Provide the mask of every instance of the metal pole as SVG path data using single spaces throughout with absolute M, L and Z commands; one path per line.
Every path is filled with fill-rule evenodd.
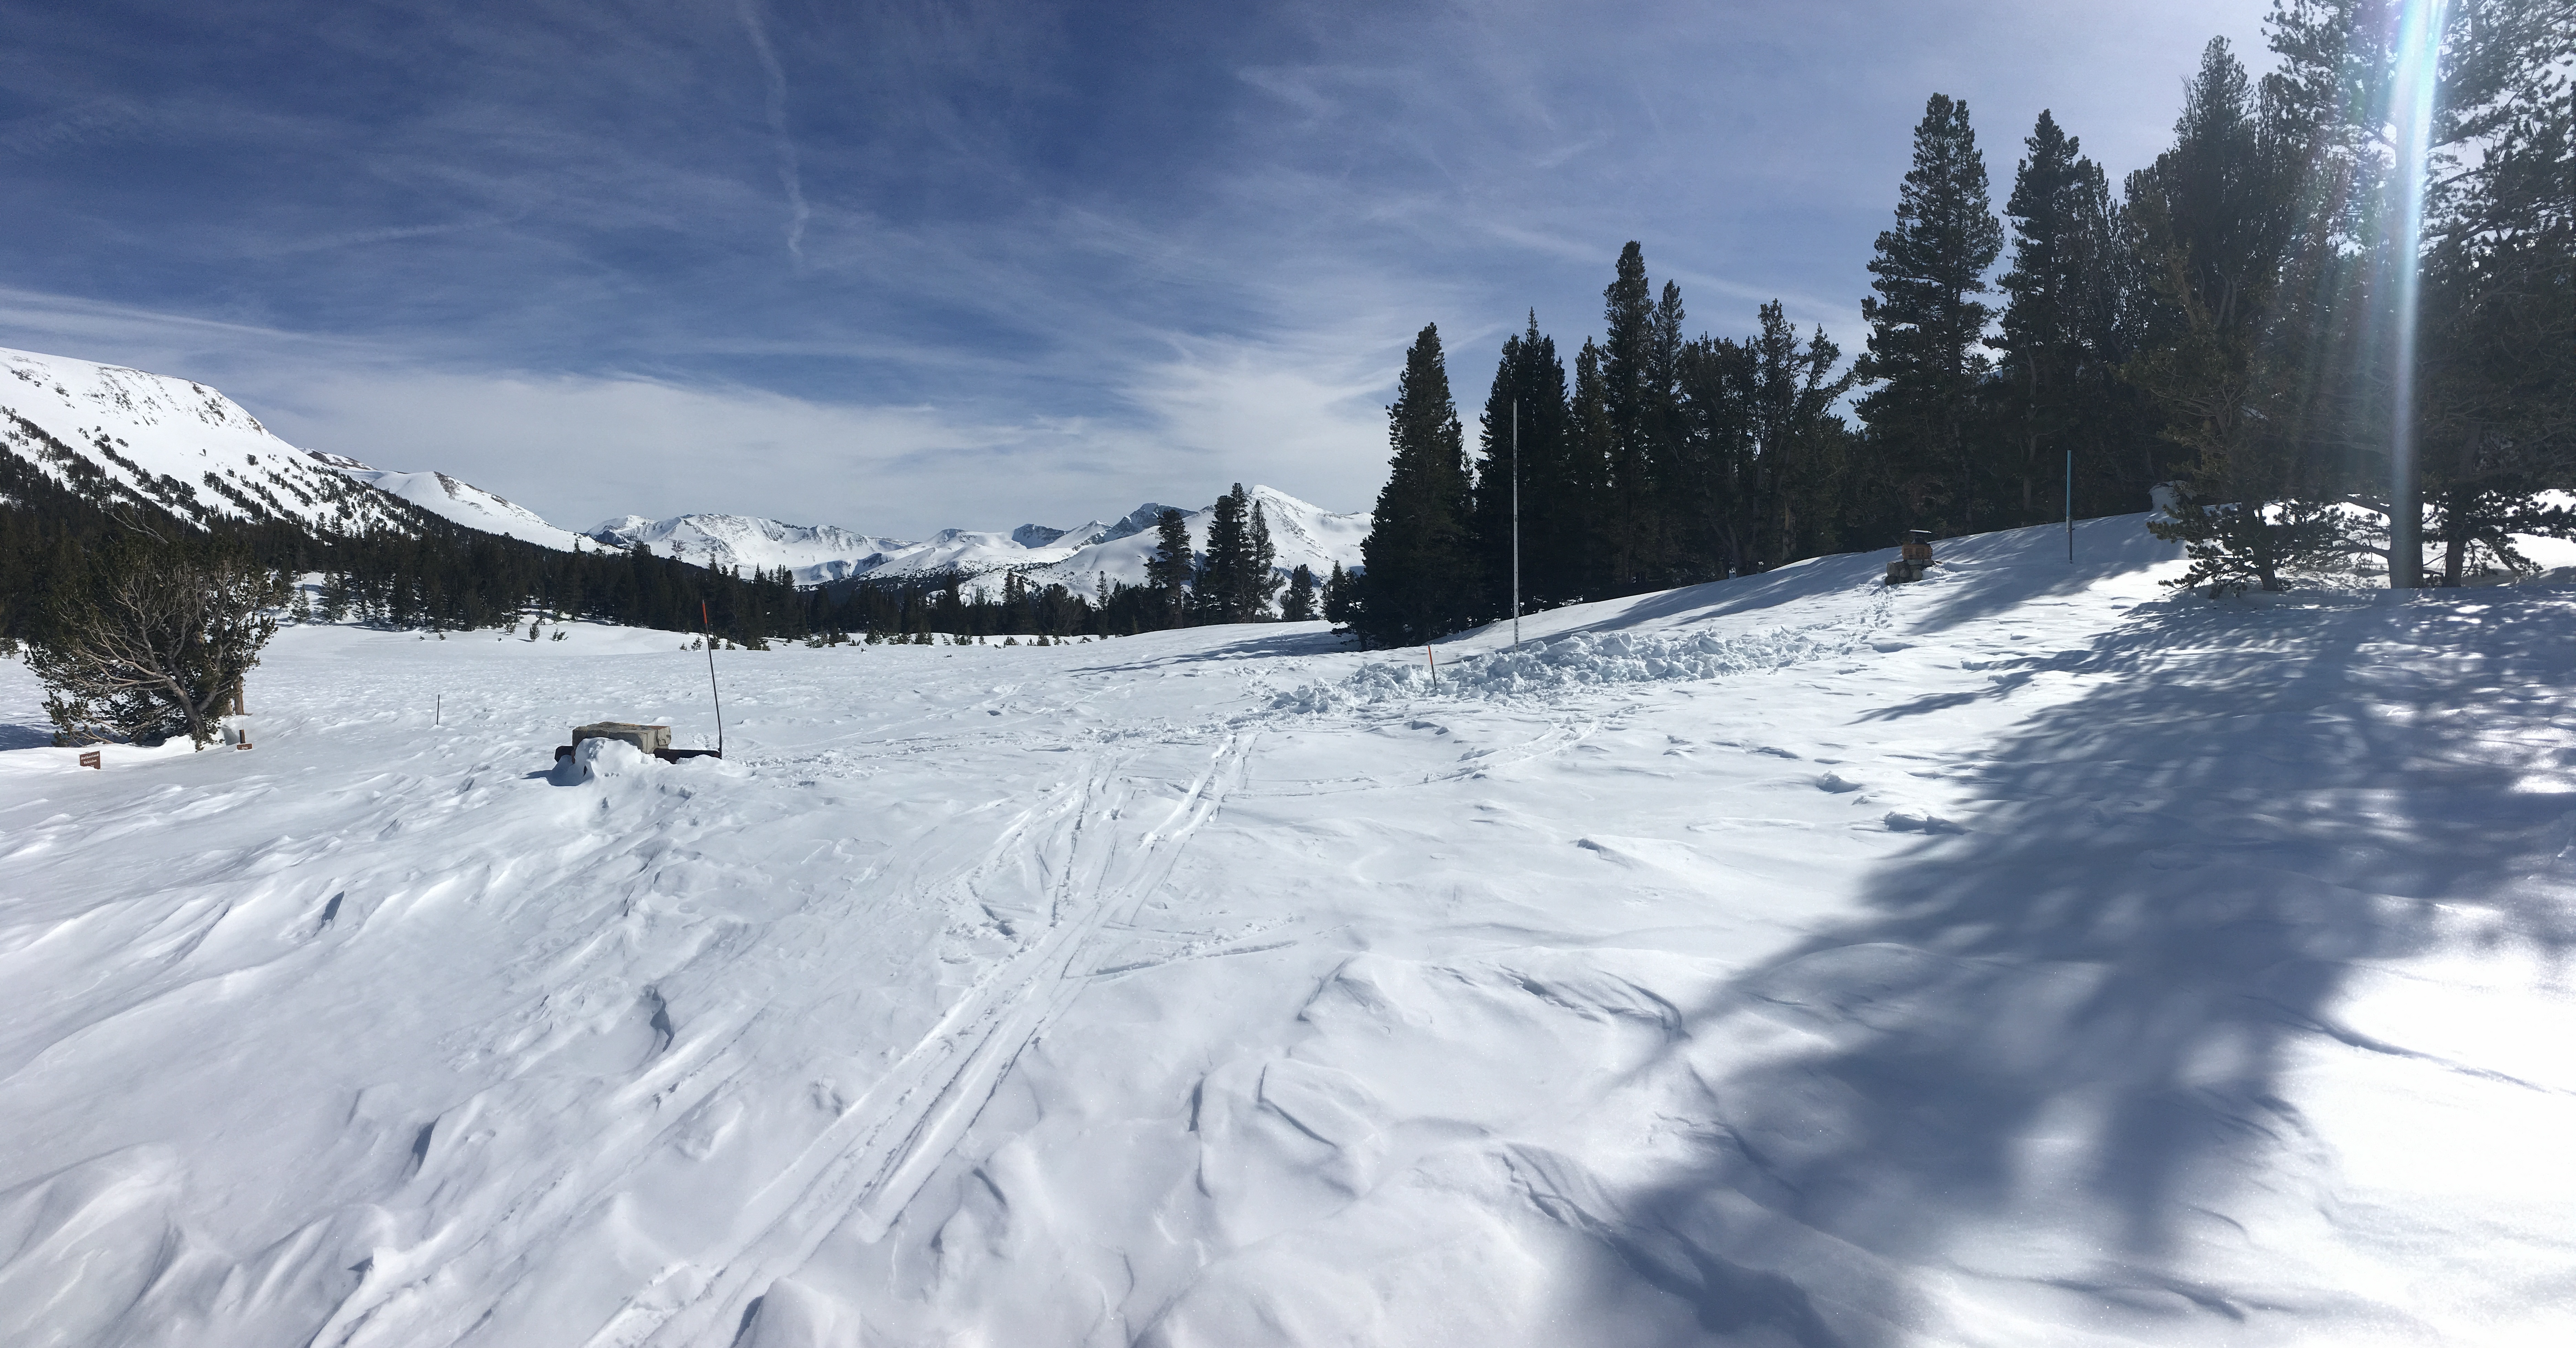
M 1518 464 L 1517 400 L 1512 401 L 1512 448 L 1511 471 L 1512 545 L 1512 591 L 1513 647 L 1516 651 L 1520 643 L 1520 534 L 1518 500 Z
M 721 716 L 720 693 L 717 688 L 714 655 L 714 638 L 712 632 L 711 618 L 706 601 L 702 599 L 702 622 L 705 626 L 710 674 L 711 696 L 719 739 L 716 756 L 722 760 L 724 744 Z

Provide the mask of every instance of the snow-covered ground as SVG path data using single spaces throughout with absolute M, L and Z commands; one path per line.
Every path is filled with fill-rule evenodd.
M 712 728 L 703 657 L 673 635 L 580 628 L 564 643 L 314 629 L 285 633 L 252 683 L 253 752 L 109 751 L 99 773 L 42 744 L 36 688 L 18 663 L 0 673 L 0 1341 L 16 1345 L 1684 1344 L 2563 1344 L 2576 1334 L 2576 997 L 2576 593 L 2542 586 L 2220 604 L 2160 592 L 2170 565 L 2133 519 L 2085 524 L 2073 567 L 2052 530 L 1955 541 L 1925 584 L 1877 588 L 1885 553 L 1540 616 L 1516 658 L 1491 630 L 1444 646 L 1436 693 L 1420 652 L 1344 653 L 1318 625 L 1215 628 L 1048 648 L 877 647 L 722 654 L 729 759 L 549 770 L 569 725 L 667 716 L 684 745 Z

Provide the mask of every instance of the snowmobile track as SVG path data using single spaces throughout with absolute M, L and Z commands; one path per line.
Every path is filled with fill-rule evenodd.
M 1090 981 L 1090 948 L 1103 927 L 1126 917 L 1164 883 L 1188 840 L 1215 815 L 1244 774 L 1254 740 L 1233 732 L 1219 738 L 1206 765 L 1156 826 L 1123 844 L 1115 827 L 1129 804 L 1122 759 L 1088 773 L 1082 787 L 1018 820 L 958 882 L 972 893 L 1008 872 L 1011 855 L 1033 836 L 1046 871 L 1048 926 L 1043 936 L 998 967 L 955 1005 L 928 1036 L 743 1206 L 762 1215 L 757 1233 L 725 1261 L 696 1296 L 667 1314 L 632 1301 L 590 1341 L 593 1346 L 702 1343 L 774 1279 L 802 1265 L 822 1241 L 845 1226 L 870 1243 L 882 1238 L 953 1150 L 1018 1060 Z

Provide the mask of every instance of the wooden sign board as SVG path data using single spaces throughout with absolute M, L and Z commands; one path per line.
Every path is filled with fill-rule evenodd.
M 251 742 L 246 739 L 236 744 L 236 749 L 245 751 L 250 750 L 253 746 Z
M 78 763 L 81 768 L 99 769 L 102 767 L 100 751 L 94 750 L 81 753 L 78 757 Z

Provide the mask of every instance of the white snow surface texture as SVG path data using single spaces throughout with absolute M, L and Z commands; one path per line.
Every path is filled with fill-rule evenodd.
M 1879 588 L 1885 552 L 1536 616 L 1518 657 L 1489 629 L 1424 652 L 1344 652 L 1319 625 L 1218 627 L 1059 647 L 850 647 L 721 654 L 728 758 L 662 764 L 608 744 L 552 769 L 567 726 L 666 717 L 683 745 L 712 730 L 704 659 L 671 634 L 577 627 L 564 643 L 317 627 L 283 633 L 250 685 L 252 752 L 108 749 L 100 772 L 45 744 L 33 679 L 0 661 L 0 1340 L 13 1345 L 1657 1345 L 2560 1344 L 2576 1340 L 2576 996 L 2576 592 L 2544 585 L 2212 603 L 2158 588 L 2176 566 L 2133 517 L 2083 524 L 2072 566 L 2054 529 L 1954 540 L 1923 584 Z

